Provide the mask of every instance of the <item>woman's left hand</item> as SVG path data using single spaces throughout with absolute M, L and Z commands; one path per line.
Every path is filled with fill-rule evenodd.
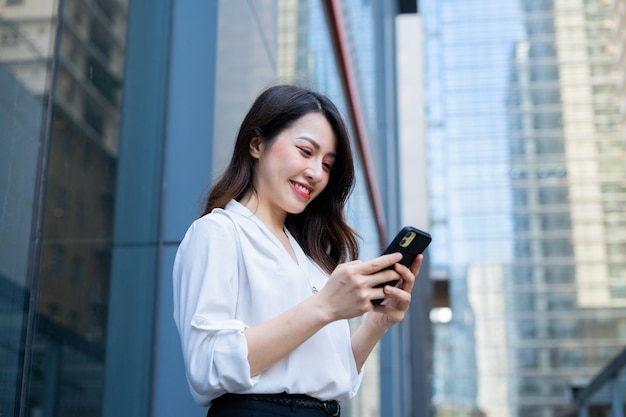
M 418 255 L 412 264 L 409 268 L 401 264 L 394 264 L 394 270 L 401 275 L 400 281 L 394 286 L 384 286 L 385 299 L 382 303 L 373 307 L 373 310 L 368 313 L 365 319 L 372 328 L 376 328 L 380 330 L 385 330 L 404 319 L 411 302 L 411 292 L 414 286 L 415 280 L 419 272 L 423 259 L 423 255 Z
M 366 360 L 379 340 L 385 333 L 387 329 L 399 322 L 404 318 L 411 302 L 411 292 L 422 263 L 423 255 L 419 255 L 409 268 L 403 265 L 396 263 L 394 266 L 395 271 L 400 275 L 400 280 L 395 287 L 389 286 L 385 286 L 383 290 L 386 298 L 378 305 L 373 305 L 371 310 L 367 314 L 364 320 L 352 337 L 352 347 L 356 365 L 358 370 L 361 370 Z

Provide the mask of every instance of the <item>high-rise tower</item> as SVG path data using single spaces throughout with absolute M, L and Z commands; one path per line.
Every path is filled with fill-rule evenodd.
M 478 1 L 426 1 L 421 4 L 426 27 L 428 135 L 433 191 L 432 220 L 446 241 L 432 249 L 435 266 L 449 276 L 453 317 L 449 324 L 438 325 L 435 349 L 435 403 L 439 410 L 479 410 L 491 416 L 555 416 L 567 401 L 565 393 L 572 382 L 592 376 L 620 350 L 626 340 L 626 270 L 624 259 L 626 252 L 626 200 L 623 135 L 619 108 L 616 52 L 623 48 L 613 29 L 615 25 L 608 1 Z M 445 353 L 449 365 L 439 361 Z

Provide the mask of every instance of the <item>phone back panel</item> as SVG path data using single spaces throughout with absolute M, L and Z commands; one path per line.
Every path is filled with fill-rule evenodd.
M 430 243 L 432 239 L 430 234 L 420 230 L 411 226 L 406 226 L 396 235 L 394 239 L 385 250 L 383 254 L 399 252 L 404 256 L 399 263 L 409 267 L 418 254 L 423 253 Z

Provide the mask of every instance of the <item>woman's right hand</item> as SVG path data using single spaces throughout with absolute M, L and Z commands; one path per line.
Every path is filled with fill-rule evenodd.
M 381 284 L 402 278 L 394 269 L 386 269 L 402 259 L 402 255 L 398 253 L 383 255 L 366 262 L 357 260 L 338 265 L 331 274 L 327 283 L 317 295 L 330 316 L 330 320 L 349 319 L 361 316 L 373 309 L 372 299 L 384 298 L 383 288 L 375 288 L 376 284 Z
M 400 274 L 392 269 L 386 270 L 386 268 L 400 261 L 402 257 L 398 252 L 376 258 L 367 262 L 354 261 L 339 265 L 330 276 L 325 286 L 316 294 L 306 299 L 289 310 L 270 320 L 253 327 L 246 328 L 245 333 L 248 344 L 248 358 L 251 376 L 259 374 L 279 361 L 327 324 L 340 319 L 349 319 L 360 316 L 374 308 L 371 300 L 385 297 L 383 288 L 374 288 L 375 285 L 400 278 Z

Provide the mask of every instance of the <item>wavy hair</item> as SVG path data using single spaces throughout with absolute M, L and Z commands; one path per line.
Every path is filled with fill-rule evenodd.
M 329 273 L 340 263 L 350 259 L 357 259 L 359 250 L 357 240 L 358 235 L 354 229 L 347 224 L 344 213 L 345 205 L 354 187 L 354 164 L 348 132 L 344 121 L 339 111 L 328 97 L 312 90 L 292 85 L 281 84 L 267 88 L 255 100 L 240 126 L 230 163 L 209 191 L 203 216 L 216 208 L 224 208 L 227 203 L 233 199 L 239 201 L 253 187 L 254 161 L 249 150 L 249 144 L 254 137 L 258 137 L 268 146 L 285 129 L 289 127 L 298 119 L 306 114 L 314 112 L 322 114 L 329 123 L 336 137 L 336 150 L 337 156 L 330 173 L 328 184 L 322 192 L 308 204 L 304 211 L 298 214 L 287 214 L 285 225 L 307 254 Z

